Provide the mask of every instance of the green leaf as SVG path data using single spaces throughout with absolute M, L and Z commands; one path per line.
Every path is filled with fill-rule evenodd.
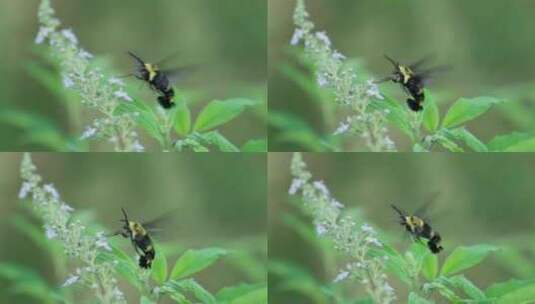
M 386 117 L 389 122 L 397 127 L 404 133 L 412 139 L 413 139 L 414 135 L 411 126 L 409 122 L 408 112 L 401 104 L 390 97 L 385 95 L 383 100 L 371 103 L 370 103 L 369 107 L 376 110 L 386 110 L 388 113 Z
M 153 304 L 153 302 L 148 298 L 144 296 L 143 295 L 140 299 L 140 304 Z
M 497 250 L 497 248 L 493 246 L 487 245 L 474 245 L 476 246 L 464 247 L 459 247 L 454 250 L 446 259 L 443 265 L 441 270 L 441 274 L 446 276 L 454 274 L 466 269 L 470 268 L 478 264 L 486 257 L 492 252 Z
M 421 297 L 417 294 L 415 292 L 411 292 L 409 295 L 408 300 L 408 304 L 431 304 L 434 302 L 430 301 L 426 300 L 426 299 Z
M 531 152 L 535 151 L 535 137 L 532 137 L 532 138 L 522 141 L 519 142 L 511 145 L 505 149 L 505 152 Z
M 318 282 L 313 275 L 308 272 L 308 269 L 304 269 L 299 265 L 289 262 L 276 261 L 270 260 L 269 263 L 269 274 L 281 278 L 281 282 L 272 287 L 279 291 L 289 291 L 296 292 L 309 298 L 311 303 L 327 303 L 328 301 L 326 295 L 321 291 L 322 283 Z
M 36 244 L 44 250 L 48 251 L 52 254 L 58 254 L 63 251 L 63 249 L 59 250 L 60 248 L 56 243 L 49 240 L 43 237 L 43 232 L 36 225 L 32 223 L 24 217 L 19 215 L 17 215 L 9 219 L 12 225 L 27 236 Z
M 216 99 L 203 108 L 196 120 L 194 126 L 194 130 L 200 132 L 209 130 L 228 122 L 236 117 L 244 111 L 247 107 L 251 107 L 258 104 L 258 102 L 249 99 L 239 98 L 222 101 Z
M 461 303 L 462 299 L 458 296 L 457 297 L 456 293 L 443 283 L 444 279 L 445 278 L 439 277 L 438 279 L 430 283 L 429 284 L 428 289 L 434 289 L 438 291 L 441 295 L 447 299 L 452 303 Z M 444 282 L 447 283 L 449 282 Z
M 21 265 L 10 263 L 0 263 L 0 277 L 10 281 L 13 285 L 9 287 L 6 291 L 8 290 L 12 293 L 19 294 L 24 294 L 44 303 L 56 303 L 57 298 L 62 297 L 59 293 L 48 286 L 44 279 L 32 269 Z
M 527 285 L 518 288 L 510 292 L 505 294 L 496 301 L 497 304 L 503 304 L 534 303 L 535 299 L 535 283 Z
M 412 284 L 412 280 L 409 273 L 407 272 L 408 264 L 406 260 L 392 247 L 387 244 L 383 244 L 383 248 L 384 252 L 388 258 L 386 261 L 386 266 L 388 270 L 396 275 L 399 279 L 405 283 L 410 286 Z
M 266 152 L 267 150 L 267 141 L 264 139 L 255 139 L 247 141 L 240 149 L 243 152 Z
M 490 298 L 494 298 L 501 297 L 507 294 L 531 285 L 535 287 L 535 279 L 529 280 L 519 280 L 513 279 L 508 281 L 504 282 L 497 283 L 490 286 L 485 292 L 486 296 Z
M 284 75 L 294 82 L 294 83 L 304 91 L 308 93 L 314 100 L 318 101 L 322 101 L 323 92 L 317 84 L 316 80 L 308 74 L 303 73 L 302 71 L 295 68 L 289 65 L 282 65 L 279 69 L 282 75 Z
M 486 145 L 482 142 L 474 135 L 466 129 L 463 127 L 455 129 L 451 130 L 450 131 L 450 135 L 451 134 L 459 140 L 462 141 L 470 148 L 475 152 L 488 152 L 488 149 Z
M 426 255 L 425 255 L 422 261 L 422 269 L 421 269 L 424 276 L 427 280 L 431 281 L 435 279 L 438 273 L 438 259 L 437 255 L 433 254 L 428 254 Z
M 239 149 L 232 143 L 216 130 L 215 131 L 211 131 L 203 134 L 197 134 L 206 144 L 215 146 L 222 152 L 239 152 Z
M 264 284 L 242 284 L 232 287 L 228 287 L 221 289 L 216 295 L 217 303 L 222 304 L 240 304 L 257 303 L 259 304 L 268 303 L 267 298 L 267 286 Z
M 135 100 L 131 102 L 123 102 L 118 105 L 114 111 L 114 116 L 117 116 L 125 114 L 134 114 L 133 116 L 136 122 L 152 137 L 157 140 L 161 144 L 163 144 L 164 140 L 160 131 L 159 123 L 158 122 L 158 118 L 152 110 L 144 103 L 138 100 Z
M 182 136 L 188 135 L 191 129 L 191 114 L 186 102 L 182 101 L 177 103 L 176 109 L 174 109 L 175 113 L 174 120 L 174 128 L 177 133 Z
M 490 151 L 501 152 L 506 150 L 510 147 L 514 147 L 516 145 L 530 139 L 534 136 L 526 133 L 514 132 L 513 133 L 504 135 L 499 135 L 493 138 L 487 145 Z
M 111 245 L 112 250 L 111 252 L 103 250 L 99 252 L 96 258 L 97 262 L 109 262 L 116 263 L 115 269 L 119 275 L 125 279 L 139 290 L 141 287 L 140 282 L 137 275 L 138 269 L 137 265 L 130 256 L 116 246 Z
M 447 279 L 452 284 L 457 288 L 463 290 L 465 294 L 469 296 L 471 299 L 476 300 L 482 301 L 487 299 L 487 298 L 483 292 L 476 286 L 470 281 L 462 275 L 458 275 Z
M 413 146 L 413 152 L 429 152 L 425 147 L 418 143 L 415 143 Z
M 193 250 L 188 250 L 178 259 L 171 272 L 170 279 L 178 279 L 186 277 L 196 273 L 208 267 L 214 263 L 220 258 L 228 254 L 228 251 L 220 248 L 205 248 L 207 249 Z
M 192 279 L 187 279 L 179 281 L 172 280 L 165 283 L 164 287 L 164 291 L 167 292 L 171 291 L 173 292 L 180 291 L 177 293 L 181 295 L 185 292 L 193 293 L 196 299 L 200 301 L 205 304 L 217 304 L 215 297 L 194 280 Z
M 152 265 L 152 274 L 151 272 L 152 277 L 157 283 L 162 284 L 166 281 L 167 275 L 167 260 L 165 255 L 163 251 L 158 247 L 156 247 L 156 255 Z
M 425 90 L 426 98 L 423 113 L 423 122 L 424 126 L 429 132 L 434 133 L 438 128 L 440 122 L 439 111 L 438 107 L 435 102 L 434 99 L 428 90 Z
M 501 100 L 491 97 L 477 97 L 472 99 L 466 98 L 461 98 L 451 106 L 446 115 L 443 121 L 443 127 L 449 128 L 453 127 L 458 126 L 479 116 L 483 114 L 489 110 L 493 105 L 499 103 Z
M 288 142 L 294 145 L 301 145 L 306 151 L 321 151 L 325 150 L 321 143 L 321 139 L 314 131 L 311 126 L 300 117 L 294 114 L 281 112 L 270 109 L 268 119 L 269 126 L 281 130 L 280 134 L 274 139 L 281 142 Z
M 0 122 L 23 130 L 24 134 L 20 141 L 24 144 L 39 144 L 52 150 L 65 151 L 68 144 L 67 140 L 57 126 L 49 119 L 36 114 L 29 113 L 17 110 L 16 109 L 2 108 L 0 111 Z
M 65 101 L 67 95 L 66 90 L 62 83 L 62 79 L 60 78 L 58 70 L 54 69 L 47 68 L 42 64 L 34 62 L 28 62 L 25 66 L 27 73 L 38 82 L 42 85 L 50 92 L 54 93 L 60 100 Z
M 456 143 L 450 138 L 452 136 L 447 136 L 451 134 L 449 134 L 446 129 L 442 129 L 439 134 L 436 135 L 436 140 L 446 149 L 452 152 L 464 152 L 464 150 Z

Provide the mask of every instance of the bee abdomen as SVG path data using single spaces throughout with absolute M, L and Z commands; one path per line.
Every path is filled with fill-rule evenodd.
M 151 268 L 152 264 L 152 260 L 153 261 L 155 256 L 155 252 L 153 251 L 149 251 L 151 252 L 147 252 L 143 255 L 139 257 L 139 266 L 146 269 Z
M 423 105 L 422 107 L 423 99 L 419 100 L 417 99 L 413 99 L 409 98 L 408 100 L 407 98 L 407 104 L 412 111 L 418 112 L 422 110 L 423 110 Z

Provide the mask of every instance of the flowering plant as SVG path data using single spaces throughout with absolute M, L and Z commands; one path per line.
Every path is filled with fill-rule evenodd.
M 291 65 L 282 65 L 280 68 L 283 74 L 320 104 L 323 120 L 330 130 L 328 134 L 317 134 L 317 126 L 310 126 L 298 115 L 270 110 L 270 122 L 277 131 L 272 137 L 284 144 L 298 145 L 305 151 L 361 151 L 397 151 L 404 136 L 408 139 L 412 152 L 448 151 L 455 152 L 473 151 L 477 152 L 500 151 L 530 151 L 534 149 L 533 134 L 515 132 L 496 136 L 486 143 L 470 131 L 466 124 L 488 112 L 492 108 L 505 101 L 499 98 L 486 96 L 471 98 L 460 98 L 449 107 L 443 116 L 431 91 L 425 89 L 424 109 L 419 112 L 412 111 L 405 104 L 383 93 L 378 86 L 375 79 L 367 77 L 368 73 L 364 68 L 338 51 L 325 31 L 317 30 L 305 7 L 305 0 L 297 0 L 293 16 L 295 29 L 290 41 L 292 47 L 291 52 L 310 73 L 305 72 Z M 337 123 L 336 116 L 342 116 L 341 120 Z
M 276 291 L 278 286 L 283 286 L 282 290 L 300 293 L 315 303 L 335 302 L 340 303 L 349 303 L 357 301 L 370 301 L 374 303 L 431 303 L 445 301 L 453 303 L 471 302 L 478 303 L 519 303 L 525 300 L 533 300 L 533 296 L 526 286 L 534 286 L 529 280 L 515 285 L 511 281 L 493 284 L 484 291 L 467 277 L 466 271 L 480 263 L 499 248 L 489 245 L 476 245 L 455 247 L 440 264 L 439 258 L 424 245 L 415 241 L 405 252 L 401 252 L 391 245 L 381 230 L 350 211 L 340 202 L 334 196 L 323 181 L 315 179 L 307 167 L 300 153 L 294 153 L 290 167 L 292 179 L 288 192 L 297 198 L 296 203 L 311 220 L 311 227 L 293 217 L 285 217 L 285 222 L 302 236 L 325 252 L 326 265 L 334 269 L 326 269 L 326 273 L 331 273 L 330 281 L 325 283 L 310 275 L 308 270 L 288 262 L 274 261 L 270 269 L 272 275 L 279 277 L 272 286 Z
M 35 44 L 45 44 L 43 57 L 56 66 L 61 77 L 57 77 L 56 73 L 37 64 L 31 65 L 30 74 L 61 96 L 72 99 L 67 110 L 78 124 L 81 108 L 89 109 L 94 118 L 82 120 L 82 124 L 86 124 L 85 129 L 73 138 L 61 132 L 54 122 L 49 121 L 40 116 L 34 117 L 25 112 L 13 110 L 10 115 L 29 117 L 24 120 L 37 122 L 26 125 L 16 125 L 25 129 L 30 143 L 43 145 L 52 150 L 87 150 L 91 143 L 102 142 L 103 150 L 108 151 L 141 152 L 146 150 L 148 140 L 153 140 L 161 151 L 206 151 L 215 150 L 227 152 L 257 152 L 266 150 L 266 141 L 262 138 L 249 139 L 238 146 L 218 130 L 224 125 L 236 119 L 247 110 L 263 111 L 263 103 L 255 98 L 228 98 L 210 101 L 201 109 L 195 118 L 190 111 L 190 102 L 185 93 L 176 89 L 174 100 L 176 106 L 169 110 L 164 110 L 155 102 L 149 103 L 141 100 L 132 94 L 127 82 L 117 77 L 113 70 L 101 60 L 82 47 L 72 29 L 61 28 L 60 20 L 56 17 L 50 0 L 41 0 L 38 13 L 40 27 L 35 38 Z M 15 124 L 21 120 L 13 119 Z
M 32 297 L 45 303 L 127 303 L 127 298 L 136 297 L 136 301 L 144 304 L 157 303 L 167 298 L 180 303 L 267 303 L 267 285 L 262 282 L 250 284 L 243 283 L 222 288 L 216 293 L 209 292 L 194 276 L 225 258 L 229 257 L 240 262 L 238 257 L 245 254 L 240 250 L 232 251 L 216 247 L 184 250 L 172 266 L 166 252 L 159 243 L 153 240 L 157 252 L 150 269 L 139 268 L 137 257 L 133 257 L 118 247 L 119 240 L 112 241 L 99 225 L 82 220 L 80 213 L 64 201 L 54 184 L 46 183 L 39 174 L 29 154 L 24 154 L 20 170 L 22 181 L 18 197 L 31 209 L 42 224 L 40 228 L 21 217 L 17 221 L 17 227 L 29 236 L 38 244 L 45 254 L 49 253 L 53 261 L 54 273 L 48 276 L 59 276 L 60 283 L 51 284 L 37 271 L 16 263 L 4 261 L 0 262 L 0 279 L 5 279 L 13 285 L 12 292 Z M 122 293 L 127 283 L 136 292 Z

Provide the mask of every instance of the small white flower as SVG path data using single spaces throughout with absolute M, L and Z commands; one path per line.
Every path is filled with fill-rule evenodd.
M 386 281 L 383 287 L 384 290 L 388 293 L 392 293 L 394 290 Z
M 323 73 L 318 72 L 316 76 L 317 76 L 317 82 L 320 87 L 324 87 L 328 85 L 329 82 L 325 76 L 325 74 Z
M 121 85 L 119 86 L 124 86 L 124 84 L 123 80 L 120 79 L 116 77 L 112 77 L 108 79 L 108 81 L 110 84 Z
M 331 206 L 336 209 L 340 209 L 344 208 L 344 205 L 335 199 L 333 199 L 335 198 L 331 199 Z
M 324 225 L 320 224 L 316 224 L 315 226 L 317 235 L 321 236 L 322 235 L 326 233 L 327 232 L 327 228 Z
M 27 197 L 28 193 L 31 191 L 32 185 L 28 182 L 23 182 L 20 189 L 18 197 L 20 198 L 18 199 L 23 199 Z
M 144 146 L 137 140 L 133 143 L 132 147 L 132 151 L 135 152 L 143 152 L 144 150 Z
M 123 300 L 124 298 L 124 294 L 119 290 L 117 286 L 115 286 L 112 292 L 113 297 L 117 300 Z
M 383 246 L 381 242 L 375 238 L 370 236 L 366 237 L 365 241 L 369 244 L 370 244 L 374 245 L 378 247 L 382 247 Z
M 370 233 L 374 232 L 374 230 L 371 226 L 366 223 L 365 223 L 361 226 L 361 230 L 364 232 L 366 232 Z
M 114 92 L 114 96 L 118 98 L 120 98 L 124 100 L 130 102 L 134 100 L 123 90 L 121 89 L 119 90 Z
M 52 32 L 52 31 L 50 28 L 41 26 L 35 39 L 35 43 L 37 44 L 41 44 Z
M 60 210 L 64 212 L 71 212 L 75 210 L 72 207 L 65 203 L 62 203 L 60 207 Z
M 48 192 L 54 199 L 58 200 L 60 196 L 59 194 L 55 188 L 53 184 L 47 184 L 43 187 L 46 192 Z
M 93 55 L 84 49 L 81 49 L 79 52 L 78 56 L 83 59 L 89 59 L 93 58 Z
M 346 59 L 346 57 L 338 51 L 335 50 L 332 55 L 332 58 L 336 60 L 342 60 Z
M 95 244 L 97 248 L 102 248 L 108 251 L 112 251 L 112 249 L 109 244 L 103 232 L 99 232 L 96 236 L 97 240 L 96 240 Z
M 47 225 L 45 225 L 45 234 L 48 239 L 53 239 L 57 237 L 57 233 L 56 230 L 51 227 Z
M 71 88 L 73 87 L 75 83 L 74 82 L 69 76 L 65 75 L 63 75 L 63 84 L 65 88 Z
M 319 191 L 326 197 L 329 197 L 330 195 L 330 193 L 328 189 L 325 185 L 323 181 L 319 180 L 321 181 L 317 181 L 313 182 L 313 186 Z
M 336 283 L 344 280 L 349 276 L 349 272 L 347 271 L 343 271 L 339 273 L 338 273 L 336 277 L 333 281 L 333 283 Z
M 385 136 L 384 140 L 384 144 L 387 150 L 394 150 L 395 148 L 395 144 L 391 139 L 390 137 L 386 136 Z
M 75 45 L 78 43 L 78 39 L 77 38 L 74 34 L 72 30 L 73 29 L 65 29 L 61 31 L 61 34 L 68 40 L 73 44 Z
M 303 37 L 305 33 L 302 29 L 296 29 L 293 34 L 291 40 L 290 44 L 293 45 L 297 45 Z
M 71 285 L 75 283 L 79 280 L 80 277 L 77 275 L 70 275 L 63 284 L 62 287 L 66 287 Z
M 331 43 L 331 42 L 326 33 L 327 32 L 321 31 L 323 32 L 316 32 L 316 37 L 328 47 L 330 47 Z
M 343 121 L 341 121 L 339 125 L 333 134 L 334 135 L 340 135 L 346 133 L 350 130 L 351 123 L 351 119 L 352 118 L 348 117 Z
M 379 89 L 376 83 L 371 79 L 367 81 L 367 86 L 366 93 L 369 97 L 373 97 L 382 100 L 385 98 L 380 94 Z
M 304 185 L 304 181 L 300 179 L 293 179 L 289 189 L 289 194 L 292 195 L 296 194 L 302 187 Z
M 95 128 L 91 126 L 87 126 L 80 138 L 80 140 L 83 140 L 88 139 L 94 136 L 97 132 L 97 128 Z

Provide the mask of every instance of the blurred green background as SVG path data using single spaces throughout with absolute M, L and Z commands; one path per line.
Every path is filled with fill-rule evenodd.
M 499 134 L 509 133 L 515 130 L 531 132 L 535 129 L 535 92 L 533 88 L 535 75 L 535 41 L 532 30 L 535 26 L 535 2 L 526 0 L 514 1 L 496 1 L 480 0 L 472 1 L 456 0 L 435 2 L 422 0 L 408 1 L 340 0 L 328 1 L 306 0 L 305 5 L 318 31 L 326 31 L 336 49 L 351 59 L 355 59 L 360 67 L 357 77 L 364 81 L 370 76 L 378 80 L 391 73 L 392 67 L 382 56 L 387 54 L 403 63 L 409 64 L 429 55 L 435 56 L 430 65 L 451 65 L 451 70 L 436 77 L 430 88 L 443 113 L 447 107 L 460 97 L 497 96 L 505 98 L 508 102 L 467 126 L 485 142 Z M 292 115 L 320 135 L 332 134 L 343 117 L 330 117 L 328 104 L 333 105 L 333 100 L 325 98 L 321 100 L 304 91 L 281 70 L 289 66 L 307 72 L 292 54 L 289 44 L 294 28 L 292 16 L 296 1 L 273 0 L 269 2 L 268 44 L 269 105 L 270 115 L 275 112 Z M 293 140 L 288 140 L 288 135 L 281 130 L 282 123 L 271 121 L 269 130 L 270 150 L 279 151 L 312 150 Z M 406 98 L 397 84 L 386 83 L 380 86 L 382 91 L 404 102 Z M 406 141 L 396 129 L 393 137 L 403 151 L 408 148 Z
M 535 205 L 535 191 L 532 181 L 535 156 L 527 154 L 473 154 L 463 155 L 435 154 L 431 155 L 352 153 L 342 153 L 335 156 L 317 153 L 304 153 L 304 159 L 313 175 L 313 180 L 323 180 L 333 196 L 346 206 L 345 211 L 358 217 L 380 230 L 398 251 L 404 252 L 412 242 L 399 224 L 397 216 L 390 207 L 392 203 L 409 212 L 413 212 L 430 200 L 434 193 L 439 193 L 428 209 L 427 216 L 433 228 L 441 234 L 445 251 L 439 255 L 440 264 L 455 247 L 482 244 L 497 245 L 502 249 L 476 267 L 464 274 L 483 289 L 494 283 L 513 279 L 535 279 L 535 246 L 533 240 Z M 268 202 L 269 210 L 269 264 L 283 262 L 285 266 L 277 265 L 277 270 L 269 274 L 270 300 L 274 303 L 329 303 L 318 286 L 328 286 L 344 266 L 344 259 L 337 259 L 329 242 L 321 242 L 311 231 L 313 226 L 310 219 L 304 216 L 298 207 L 300 200 L 289 196 L 288 191 L 291 180 L 289 168 L 291 153 L 276 153 L 269 156 Z M 354 300 L 365 295 L 356 281 L 348 281 L 333 287 Z M 399 299 L 406 299 L 406 288 L 391 275 Z M 305 223 L 306 229 L 295 222 Z
M 185 249 L 217 247 L 236 251 L 194 277 L 209 291 L 214 293 L 224 287 L 241 283 L 257 283 L 266 281 L 267 238 L 266 183 L 267 176 L 265 156 L 252 154 L 237 155 L 222 153 L 197 155 L 187 154 L 134 154 L 122 155 L 110 153 L 70 154 L 56 154 L 36 153 L 32 155 L 40 174 L 46 183 L 53 183 L 60 193 L 62 198 L 79 212 L 89 212 L 88 222 L 103 225 L 109 233 L 120 228 L 121 207 L 125 208 L 132 220 L 149 221 L 167 214 L 172 215 L 160 225 L 163 230 L 156 238 L 158 244 L 166 248 L 169 267 L 173 266 L 176 259 Z M 19 263 L 45 277 L 50 286 L 57 287 L 63 283 L 68 274 L 54 268 L 50 256 L 12 224 L 20 215 L 28 218 L 29 214 L 17 196 L 20 187 L 19 170 L 20 154 L 0 154 L 0 165 L 3 169 L 0 175 L 0 192 L 3 200 L 0 206 L 0 255 L 0 261 Z M 33 303 L 30 298 L 13 296 L 9 291 L 10 283 L 2 278 L 0 282 L 0 303 Z M 135 253 L 128 240 L 118 237 L 113 241 L 134 258 Z M 132 286 L 120 283 L 129 301 L 136 302 Z M 84 290 L 75 287 L 77 299 L 84 294 Z M 73 272 L 73 266 L 66 272 Z M 40 235 L 45 238 L 43 230 Z
M 130 49 L 149 62 L 157 62 L 172 55 L 173 60 L 167 61 L 169 68 L 185 65 L 198 65 L 198 71 L 176 86 L 188 97 L 194 117 L 201 107 L 211 100 L 238 97 L 244 97 L 265 102 L 267 98 L 266 87 L 266 37 L 267 3 L 262 0 L 239 0 L 217 1 L 205 0 L 109 1 L 105 0 L 83 1 L 53 0 L 52 5 L 65 28 L 72 28 L 82 47 L 114 67 L 118 76 L 130 73 L 132 69 L 132 62 L 125 52 Z M 0 150 L 8 151 L 51 150 L 41 140 L 29 135 L 38 127 L 42 132 L 37 136 L 46 137 L 43 130 L 50 128 L 58 132 L 70 142 L 79 138 L 85 125 L 91 121 L 91 111 L 82 111 L 77 95 L 64 90 L 53 92 L 46 86 L 61 87 L 61 77 L 53 79 L 42 72 L 55 69 L 38 56 L 46 51 L 45 46 L 35 47 L 34 40 L 38 30 L 37 15 L 38 1 L 17 1 L 1 0 L 0 5 L 0 56 L 3 61 L 0 70 Z M 265 138 L 265 106 L 223 127 L 221 131 L 231 140 L 240 144 L 251 138 Z M 154 94 L 144 86 L 131 77 L 135 89 L 131 94 L 148 102 L 155 102 Z

